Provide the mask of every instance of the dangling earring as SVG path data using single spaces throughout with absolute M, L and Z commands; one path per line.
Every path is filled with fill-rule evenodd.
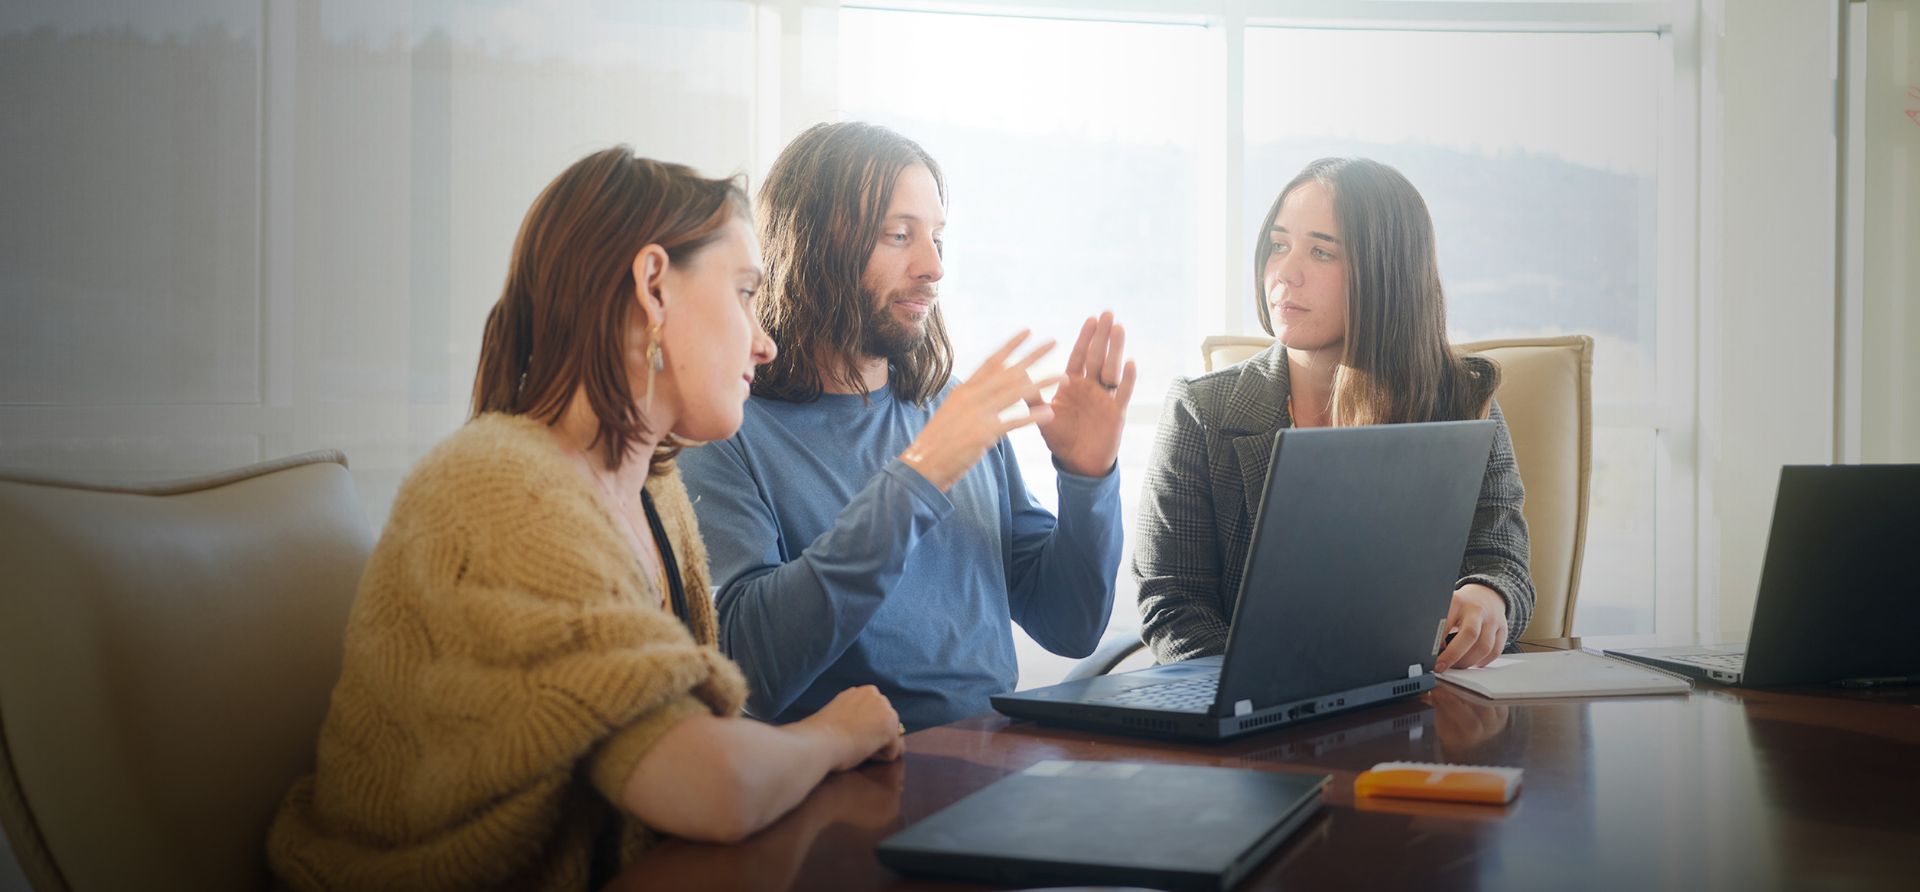
M 645 352 L 647 363 L 647 372 L 644 393 L 644 411 L 650 412 L 652 407 L 655 374 L 664 370 L 664 363 L 660 340 L 660 324 L 654 323 L 649 326 L 648 333 L 649 342 Z

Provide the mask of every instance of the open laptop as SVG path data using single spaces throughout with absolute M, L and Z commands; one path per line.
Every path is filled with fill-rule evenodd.
M 1319 810 L 1329 775 L 1170 764 L 1046 760 L 1000 780 L 879 843 L 875 851 L 881 863 L 905 873 L 1018 886 L 1087 884 L 1179 889 L 1226 890 L 1238 884 Z
M 1920 572 L 1916 572 L 1915 547 L 1920 540 L 1920 464 L 1891 465 L 1785 466 L 1782 470 L 1748 644 L 1617 649 L 1605 653 L 1704 680 L 1754 687 L 1837 682 L 1862 686 L 1884 683 L 1920 683 Z
M 1281 430 L 1275 440 L 1225 654 L 992 697 L 993 707 L 1009 716 L 1092 729 L 1183 739 L 1216 740 L 1430 690 L 1434 682 L 1430 669 L 1439 649 L 1496 426 L 1489 420 L 1338 428 Z

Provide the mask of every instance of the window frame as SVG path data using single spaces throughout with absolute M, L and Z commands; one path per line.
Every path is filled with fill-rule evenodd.
M 1208 217 L 1217 221 L 1221 260 L 1196 283 L 1198 293 L 1219 295 L 1218 302 L 1194 307 L 1200 330 L 1232 334 L 1256 333 L 1238 283 L 1243 269 L 1245 40 L 1248 27 L 1540 33 L 1653 33 L 1663 46 L 1669 68 L 1661 78 L 1656 189 L 1655 357 L 1658 385 L 1651 401 L 1595 403 L 1593 427 L 1648 431 L 1654 433 L 1654 632 L 1604 638 L 1607 645 L 1687 641 L 1718 634 L 1719 597 L 1699 554 L 1709 551 L 1718 530 L 1697 509 L 1712 502 L 1711 480 L 1698 466 L 1705 420 L 1700 418 L 1702 381 L 1702 321 L 1716 308 L 1714 275 L 1699 259 L 1716 247 L 1699 225 L 1702 202 L 1713 198 L 1699 168 L 1702 148 L 1713 149 L 1714 131 L 1702 126 L 1703 97 L 1711 101 L 1715 84 L 1705 81 L 1698 4 L 1689 0 L 1598 2 L 1440 0 L 855 0 L 837 4 L 837 8 L 1114 22 L 1202 25 L 1209 31 L 1213 59 L 1208 113 L 1215 133 L 1203 143 L 1204 177 L 1216 187 L 1202 201 Z M 1137 401 L 1128 412 L 1128 426 L 1155 424 L 1161 404 Z M 817 5 L 818 0 L 772 0 L 771 6 Z

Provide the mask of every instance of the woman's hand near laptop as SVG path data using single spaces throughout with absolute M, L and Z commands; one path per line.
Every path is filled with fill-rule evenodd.
M 1454 591 L 1446 622 L 1451 640 L 1437 658 L 1434 672 L 1444 672 L 1451 668 L 1477 668 L 1491 663 L 1505 648 L 1509 630 L 1504 597 L 1490 587 L 1476 583 L 1470 583 Z
M 800 803 L 829 772 L 850 769 L 870 760 L 897 760 L 904 750 L 903 727 L 889 700 L 876 688 L 869 685 L 846 689 L 810 717 L 784 726 L 769 725 L 750 718 L 698 714 L 675 723 L 641 758 L 626 779 L 621 805 L 648 826 L 667 834 L 698 842 L 736 843 L 773 822 Z

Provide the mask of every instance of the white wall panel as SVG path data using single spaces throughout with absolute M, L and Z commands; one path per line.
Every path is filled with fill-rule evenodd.
M 10 437 L 0 443 L 0 467 L 26 467 L 54 475 L 83 473 L 96 479 L 135 481 L 187 476 L 245 465 L 262 460 L 262 438 L 251 435 L 198 436 L 188 433 L 115 434 L 52 438 Z
M 1796 0 L 1724 3 L 1720 31 L 1705 38 L 1719 42 L 1719 148 L 1701 165 L 1719 179 L 1720 207 L 1703 211 L 1703 226 L 1718 228 L 1719 257 L 1702 259 L 1716 266 L 1720 292 L 1702 326 L 1702 363 L 1713 365 L 1702 400 L 1712 434 L 1701 458 L 1702 473 L 1711 476 L 1710 518 L 1719 537 L 1702 558 L 1718 587 L 1718 615 L 1704 618 L 1702 633 L 1713 640 L 1743 641 L 1749 629 L 1781 465 L 1832 461 L 1836 316 L 1836 154 L 1833 61 L 1837 37 L 1830 6 Z
M 0 13 L 0 186 L 0 320 L 0 467 L 165 479 L 321 447 L 345 449 L 369 514 L 379 523 L 407 467 L 464 419 L 485 314 L 498 295 L 519 221 L 541 187 L 578 156 L 618 143 L 719 176 L 746 171 L 754 144 L 755 20 L 750 2 L 496 3 L 252 0 L 157 3 L 9 3 Z
M 260 6 L 238 1 L 193 3 L 167 14 L 89 4 L 10 7 L 0 27 L 0 189 L 8 208 L 0 217 L 0 287 L 7 324 L 0 326 L 0 404 L 116 405 L 161 402 L 204 404 L 253 402 L 259 397 L 258 277 Z
M 1915 358 L 1915 346 L 1920 344 L 1920 0 L 1872 0 L 1861 5 L 1868 19 L 1866 45 L 1855 48 L 1864 54 L 1863 147 L 1863 226 L 1861 250 L 1863 343 L 1860 414 L 1862 460 L 1873 462 L 1920 462 L 1920 358 Z

